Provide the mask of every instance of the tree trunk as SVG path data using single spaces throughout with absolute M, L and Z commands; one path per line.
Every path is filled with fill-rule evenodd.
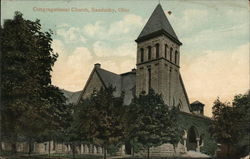
M 147 151 L 148 149 L 147 154 L 147 158 L 149 159 L 150 151 L 150 147 L 148 145 L 148 147 Z
M 132 157 L 134 157 L 134 145 L 133 144 L 131 149 L 132 151 Z
M 107 152 L 106 146 L 105 144 L 104 149 L 104 159 L 106 159 L 107 154 L 105 153 L 107 153 L 106 150 Z
M 177 146 L 173 145 L 174 151 L 174 156 L 176 156 L 176 147 Z
M 134 156 L 134 139 L 132 139 L 132 144 L 129 145 L 133 146 L 131 148 L 132 154 L 131 152 L 133 158 Z
M 230 144 L 228 144 L 227 147 L 227 158 L 229 159 L 230 155 Z
M 32 150 L 32 142 L 30 138 L 28 142 L 29 147 L 29 151 L 28 152 L 29 158 L 30 158 Z
M 73 159 L 75 159 L 75 144 L 73 144 L 75 143 L 71 144 L 72 149 L 71 147 L 72 151 Z
M 16 146 L 16 142 L 12 142 L 11 145 L 11 149 L 12 155 L 13 153 L 16 157 L 16 151 L 17 153 Z
M 48 153 L 49 159 L 50 157 L 50 152 L 51 146 L 51 142 L 49 140 L 48 150 L 49 148 Z
M 14 133 L 12 134 L 11 135 L 11 143 L 10 141 L 11 147 L 11 153 L 14 154 L 15 157 L 17 153 L 16 140 L 17 142 L 17 135 L 18 134 Z

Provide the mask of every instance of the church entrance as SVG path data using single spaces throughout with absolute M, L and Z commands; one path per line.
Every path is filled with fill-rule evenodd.
M 189 150 L 198 151 L 199 151 L 198 146 L 199 148 L 199 139 L 200 141 L 199 136 L 197 129 L 193 126 L 188 130 L 187 137 L 187 148 L 188 152 Z

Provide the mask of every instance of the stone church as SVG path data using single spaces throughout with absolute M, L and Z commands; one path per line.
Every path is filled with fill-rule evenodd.
M 215 154 L 216 145 L 215 141 L 210 137 L 209 130 L 209 126 L 212 120 L 204 115 L 204 104 L 198 101 L 196 101 L 190 104 L 180 72 L 180 58 L 181 54 L 180 49 L 181 43 L 167 18 L 161 5 L 158 4 L 136 40 L 137 46 L 136 59 L 136 69 L 133 69 L 129 72 L 117 74 L 104 69 L 99 63 L 95 64 L 93 69 L 82 91 L 76 92 L 74 93 L 63 90 L 62 91 L 67 98 L 69 103 L 77 104 L 82 98 L 86 98 L 90 96 L 94 90 L 98 90 L 102 87 L 107 87 L 111 85 L 116 88 L 114 95 L 118 97 L 123 92 L 125 93 L 124 102 L 125 106 L 129 104 L 135 95 L 139 95 L 143 91 L 147 92 L 150 88 L 154 89 L 156 93 L 161 93 L 165 103 L 170 106 L 176 106 L 181 110 L 178 119 L 178 123 L 183 131 L 183 138 L 179 143 L 175 153 L 173 146 L 167 143 L 157 147 L 151 147 L 150 152 L 151 156 L 165 156 L 180 155 L 190 150 L 197 151 L 211 155 Z M 41 143 L 35 143 L 33 148 L 35 153 L 48 153 L 50 147 L 51 153 L 71 153 L 70 146 L 63 143 L 56 143 L 52 141 L 51 142 Z M 82 144 L 77 147 L 77 152 L 80 154 L 103 154 L 103 149 L 95 145 L 84 145 Z M 131 145 L 125 143 L 117 154 L 123 155 L 132 153 Z M 19 152 L 28 152 L 28 147 L 27 143 L 20 143 L 17 147 Z M 3 143 L 2 147 L 6 150 L 10 149 L 9 145 Z M 145 155 L 145 151 L 141 150 L 137 155 Z
M 210 118 L 204 116 L 204 104 L 198 101 L 196 101 L 190 104 L 180 72 L 180 58 L 181 54 L 180 49 L 181 43 L 167 18 L 161 5 L 158 4 L 136 40 L 137 46 L 136 59 L 136 69 L 133 69 L 129 72 L 117 74 L 104 69 L 99 63 L 95 64 L 93 69 L 79 97 L 78 101 L 82 98 L 88 98 L 94 90 L 98 90 L 102 87 L 107 87 L 111 85 L 116 88 L 114 95 L 119 97 L 123 91 L 125 93 L 124 102 L 125 106 L 129 104 L 134 96 L 139 94 L 143 91 L 147 92 L 150 88 L 154 89 L 156 93 L 162 94 L 164 101 L 167 105 L 179 107 L 181 113 L 179 121 L 180 125 L 183 129 L 183 140 L 178 144 L 177 153 L 184 153 L 189 150 L 200 151 L 211 155 L 215 149 L 215 143 L 210 137 L 208 131 L 208 127 L 211 122 Z M 171 155 L 173 152 L 173 146 L 167 143 L 158 147 L 152 148 L 151 153 L 157 155 L 163 156 Z M 125 145 L 125 152 L 130 154 L 129 146 Z

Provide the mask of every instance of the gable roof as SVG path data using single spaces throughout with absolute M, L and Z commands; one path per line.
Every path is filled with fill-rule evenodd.
M 95 64 L 95 66 L 90 75 L 84 87 L 84 88 L 78 98 L 77 102 L 79 102 L 82 97 L 84 94 L 89 84 L 92 79 L 93 74 L 96 73 L 102 84 L 105 88 L 109 87 L 111 85 L 116 88 L 115 93 L 114 91 L 114 96 L 116 97 L 120 96 L 124 91 L 124 104 L 129 104 L 131 101 L 135 92 L 135 70 L 133 70 L 129 72 L 121 74 L 117 74 L 106 70 L 101 68 L 100 66 L 102 66 L 99 64 Z
M 172 40 L 181 45 L 182 43 L 179 41 L 177 36 L 173 29 L 164 12 L 160 4 L 158 4 L 141 32 L 136 41 L 140 41 L 146 38 L 148 38 L 155 34 L 156 35 L 160 34 L 164 34 Z
M 115 87 L 117 92 L 120 92 L 121 90 L 121 76 L 117 74 L 111 72 L 103 69 L 101 68 L 95 68 L 96 71 L 98 75 L 102 81 L 106 88 L 107 87 L 108 87 L 112 85 L 114 87 Z

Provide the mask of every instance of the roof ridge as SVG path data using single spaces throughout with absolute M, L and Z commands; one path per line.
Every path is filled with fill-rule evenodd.
M 115 87 L 116 89 L 116 93 L 119 94 L 120 94 L 121 84 L 121 77 L 122 79 L 121 75 L 117 74 L 101 68 L 95 68 L 95 70 L 103 84 L 104 84 L 105 87 L 108 87 L 112 85 L 112 87 Z
M 125 75 L 131 73 L 137 73 L 134 71 L 130 71 L 126 72 L 119 74 L 120 76 Z
M 100 69 L 101 70 L 111 73 L 115 75 L 120 76 L 119 74 L 112 72 L 102 68 L 96 68 L 96 70 Z

